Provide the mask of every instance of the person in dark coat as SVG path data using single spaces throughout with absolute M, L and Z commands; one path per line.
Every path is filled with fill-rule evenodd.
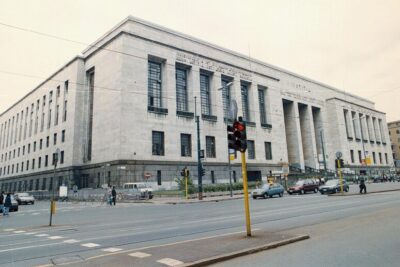
M 360 184 L 359 186 L 360 190 L 360 194 L 362 194 L 363 191 L 365 195 L 367 193 L 366 188 L 365 182 L 364 178 L 361 178 L 360 180 Z
M 5 191 L 1 192 L 0 197 L 0 211 L 3 212 L 4 212 L 4 192 Z
M 112 192 L 111 191 L 112 195 L 112 201 L 115 207 L 116 203 L 116 194 L 117 196 L 115 188 L 113 185 Z
M 5 217 L 6 215 L 9 216 L 9 210 L 12 204 L 11 201 L 11 194 L 9 193 L 8 192 L 4 202 L 4 209 L 3 213 Z

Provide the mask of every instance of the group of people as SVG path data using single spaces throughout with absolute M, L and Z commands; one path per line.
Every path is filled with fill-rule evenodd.
M 0 209 L 2 212 L 4 217 L 5 216 L 9 216 L 9 210 L 12 205 L 11 200 L 11 194 L 9 193 L 8 192 L 6 196 L 3 190 L 0 195 Z
M 107 201 L 110 206 L 114 205 L 115 207 L 116 203 L 116 198 L 117 194 L 114 186 L 112 187 L 108 187 L 107 194 Z

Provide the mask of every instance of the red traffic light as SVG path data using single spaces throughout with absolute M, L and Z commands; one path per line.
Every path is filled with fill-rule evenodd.
M 246 126 L 243 124 L 237 121 L 235 123 L 234 121 L 233 127 L 239 131 L 242 132 L 246 130 Z

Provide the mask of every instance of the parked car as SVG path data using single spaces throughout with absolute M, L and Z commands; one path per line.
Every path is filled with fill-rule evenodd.
M 288 188 L 288 190 L 287 190 L 289 194 L 297 193 L 299 194 L 303 194 L 307 192 L 312 192 L 317 193 L 318 191 L 319 186 L 319 182 L 309 179 L 305 179 L 307 180 L 300 180 L 296 182 L 296 184 Z
M 282 197 L 284 192 L 284 190 L 283 186 L 277 183 L 272 183 L 274 184 L 265 184 L 260 188 L 256 189 L 251 192 L 253 199 L 257 199 L 258 197 L 269 198 L 267 197 L 272 197 L 275 195 L 279 195 L 277 196 Z
M 319 190 L 321 194 L 323 194 L 327 193 L 327 194 L 340 192 L 341 191 L 340 180 L 338 179 L 334 179 L 326 182 L 326 184 L 320 187 Z M 349 191 L 349 187 L 345 180 L 343 180 L 343 191 L 347 192 Z
M 14 197 L 15 196 L 11 195 L 11 205 L 12 205 L 9 210 L 9 212 L 19 211 L 18 210 L 18 203 Z M 4 201 L 6 197 L 6 194 L 2 195 L 4 196 Z M 2 210 L 2 209 L 0 209 L 0 213 L 4 212 Z
M 144 199 L 152 199 L 154 195 L 153 194 L 153 189 L 146 183 L 124 183 L 122 192 L 124 196 L 125 197 L 129 199 L 130 198 L 135 199 L 139 198 Z
M 35 200 L 33 196 L 28 193 L 15 193 L 14 195 L 15 199 L 18 203 L 19 205 L 26 204 L 24 205 L 30 204 L 34 204 Z

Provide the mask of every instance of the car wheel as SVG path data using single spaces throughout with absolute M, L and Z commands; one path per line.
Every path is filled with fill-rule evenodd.
M 266 199 L 270 196 L 266 193 L 263 195 L 264 199 Z
M 280 194 L 279 192 L 279 197 L 282 197 L 283 195 L 282 191 Z
M 257 199 L 257 197 L 255 196 L 253 196 L 253 199 Z
M 289 195 L 292 195 L 291 191 L 290 193 L 289 191 Z

